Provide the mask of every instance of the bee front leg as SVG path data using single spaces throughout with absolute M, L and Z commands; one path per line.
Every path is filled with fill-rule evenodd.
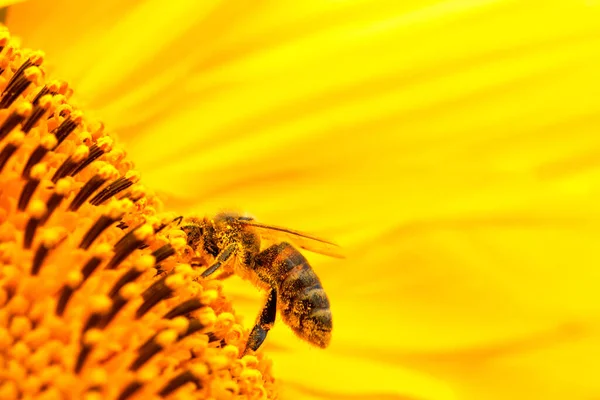
M 248 340 L 244 354 L 247 353 L 248 349 L 255 351 L 259 348 L 266 338 L 268 332 L 274 324 L 276 317 L 277 295 L 276 289 L 272 288 L 269 293 L 265 304 L 258 319 L 258 320 L 250 334 Z
M 231 244 L 225 248 L 221 253 L 217 255 L 216 260 L 212 265 L 207 268 L 201 275 L 201 277 L 206 278 L 212 274 L 225 263 L 227 262 L 234 253 L 236 248 L 236 244 Z

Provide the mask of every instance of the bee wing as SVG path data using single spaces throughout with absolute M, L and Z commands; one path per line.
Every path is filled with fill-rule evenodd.
M 301 232 L 285 228 L 270 225 L 262 224 L 252 220 L 240 220 L 245 225 L 252 226 L 261 232 L 261 235 L 269 239 L 280 239 L 285 238 L 302 249 L 328 256 L 338 258 L 345 258 L 340 247 L 336 244 L 320 238 Z

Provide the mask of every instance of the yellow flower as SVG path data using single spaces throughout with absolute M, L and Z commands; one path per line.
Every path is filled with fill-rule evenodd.
M 277 323 L 265 344 L 284 398 L 555 399 L 588 399 L 600 396 L 597 317 L 600 311 L 597 290 L 599 192 L 598 139 L 600 100 L 600 5 L 595 1 L 522 2 L 505 0 L 393 1 L 283 1 L 271 2 L 219 1 L 143 2 L 29 2 L 12 8 L 7 24 L 30 46 L 44 49 L 53 61 L 53 70 L 77 87 L 77 101 L 118 131 L 146 184 L 159 192 L 168 207 L 186 213 L 212 213 L 221 208 L 243 209 L 261 220 L 316 233 L 340 242 L 347 250 L 347 260 L 339 261 L 310 257 L 331 299 L 334 324 L 332 344 L 325 352 L 307 347 Z M 261 304 L 253 288 L 233 280 L 225 285 L 248 328 Z

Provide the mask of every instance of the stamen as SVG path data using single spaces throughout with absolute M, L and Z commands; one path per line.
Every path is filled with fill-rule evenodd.
M 40 181 L 36 179 L 30 179 L 25 185 L 21 193 L 18 204 L 18 208 L 20 211 L 24 211 L 28 204 L 33 194 L 39 185 Z
M 77 166 L 70 174 L 70 176 L 74 176 L 94 161 L 104 154 L 106 150 L 102 148 L 99 144 L 93 144 L 89 149 L 89 153 L 88 157 Z
M 82 283 L 89 278 L 89 277 L 96 269 L 100 264 L 102 260 L 100 257 L 95 256 L 91 258 L 81 270 L 83 278 Z
M 82 278 L 80 282 L 74 288 L 70 286 L 66 285 L 62 288 L 57 304 L 56 311 L 56 315 L 62 316 L 64 312 L 69 301 L 73 294 L 81 285 L 96 269 L 102 262 L 102 257 L 94 256 L 85 264 L 81 271 Z
M 32 243 L 38 226 L 41 220 L 46 212 L 46 208 L 44 203 L 40 200 L 32 201 L 29 212 L 31 216 L 27 223 L 25 228 L 23 246 L 27 249 L 31 248 Z
M 128 399 L 137 392 L 143 387 L 143 383 L 142 383 L 138 381 L 133 381 L 135 382 L 132 382 L 124 388 L 121 392 L 118 397 L 118 400 L 126 400 Z
M 0 108 L 2 109 L 7 108 L 29 87 L 32 82 L 38 82 L 41 78 L 42 74 L 39 68 L 35 66 L 29 66 L 21 72 L 21 69 L 15 73 L 2 93 L 0 101 Z M 27 62 L 20 67 L 23 68 L 27 63 Z
M 55 192 L 51 194 L 46 203 L 46 207 L 47 211 L 43 217 L 40 221 L 40 225 L 44 225 L 61 203 L 64 199 L 71 191 L 72 187 L 70 180 L 63 178 L 57 182 L 55 188 Z
M 85 160 L 89 156 L 90 148 L 84 145 L 79 145 L 74 153 L 67 158 L 57 169 L 51 179 L 52 182 L 55 183 L 60 179 L 67 176 L 77 168 L 77 166 Z
M 34 256 L 32 267 L 30 272 L 33 276 L 37 275 L 45 259 L 51 250 L 55 248 L 59 244 L 67 237 L 64 232 L 54 229 L 46 232 L 45 238 L 39 246 Z
M 57 143 L 54 147 L 54 149 L 60 145 L 66 138 L 70 133 L 74 131 L 81 122 L 82 116 L 80 112 L 73 112 L 70 116 L 65 119 L 60 126 L 53 131 L 53 133 L 57 139 Z
M 7 83 L 6 87 L 2 93 L 3 94 L 11 90 L 17 81 L 21 78 L 24 73 L 26 69 L 32 66 L 39 66 L 42 64 L 44 56 L 42 52 L 34 52 L 28 59 L 24 61 L 20 67 L 16 70 L 14 74 Z
M 42 264 L 46 257 L 49 252 L 50 249 L 45 246 L 41 244 L 35 254 L 31 271 L 31 275 L 37 275 L 40 269 Z
M 151 226 L 146 223 L 137 229 L 133 230 L 125 235 L 123 241 L 121 241 L 114 246 L 114 250 L 115 254 L 106 267 L 108 269 L 114 269 L 127 257 L 141 245 L 142 245 L 149 236 L 153 234 L 153 230 Z
M 163 261 L 167 258 L 175 254 L 175 250 L 171 244 L 166 244 L 161 247 L 155 250 L 152 254 L 155 258 L 156 259 L 156 263 L 159 263 Z
M 23 142 L 25 137 L 23 133 L 18 131 L 13 131 L 8 138 L 8 142 L 0 153 L 0 172 L 2 171 L 8 161 L 17 149 L 21 146 Z
M 119 219 L 114 219 L 107 215 L 101 215 L 98 219 L 90 228 L 83 237 L 81 242 L 78 248 L 84 249 L 88 249 L 91 245 L 103 231 Z
M 12 112 L 0 126 L 0 140 L 4 139 L 16 126 L 24 121 L 27 116 L 31 113 L 32 109 L 31 104 L 24 102 Z
M 35 231 L 36 231 L 40 221 L 40 219 L 34 218 L 30 218 L 27 224 L 25 229 L 24 240 L 24 248 L 26 249 L 30 249 L 35 235 Z
M 195 376 L 190 370 L 183 372 L 169 381 L 158 394 L 163 398 L 168 396 L 176 390 L 185 384 L 191 382 L 195 384 L 197 389 L 202 388 L 202 384 L 199 378 Z
M 12 143 L 7 143 L 3 149 L 0 153 L 0 171 L 1 173 L 3 169 L 7 162 L 14 153 L 17 150 L 18 146 Z
M 94 197 L 90 201 L 91 204 L 97 206 L 101 204 L 112 197 L 131 186 L 135 182 L 139 179 L 139 175 L 131 174 L 133 175 L 124 176 L 119 178 L 105 188 Z
M 205 328 L 207 328 L 205 324 L 201 323 L 201 321 L 197 319 L 190 319 L 189 322 L 187 330 L 179 336 L 179 340 Z
M 32 153 L 29 158 L 23 170 L 22 175 L 23 178 L 28 178 L 31 170 L 33 166 L 39 163 L 48 152 L 49 150 L 40 144 Z
M 75 373 L 79 374 L 87 358 L 91 352 L 92 348 L 94 347 L 88 344 L 82 344 L 76 362 L 74 369 Z
M 122 289 L 136 279 L 146 270 L 150 268 L 154 265 L 154 257 L 150 256 L 142 256 L 137 265 L 129 270 L 115 283 L 110 292 L 109 295 L 112 301 L 112 306 L 110 310 L 97 324 L 98 328 L 104 329 L 108 325 L 127 302 L 132 293 L 122 292 Z
M 196 310 L 205 306 L 198 298 L 192 298 L 178 305 L 171 309 L 168 313 L 163 316 L 164 319 L 172 319 L 176 317 L 184 315 Z
M 43 225 L 51 216 L 60 204 L 64 198 L 64 195 L 59 194 L 57 193 L 53 193 L 48 199 L 46 205 L 47 211 L 43 218 L 40 221 L 40 225 Z
M 52 96 L 47 95 L 39 99 L 35 98 L 32 103 L 34 107 L 31 113 L 27 119 L 22 126 L 22 131 L 26 134 L 35 126 L 47 111 L 51 108 L 52 104 Z
M 41 177 L 45 176 L 47 172 L 47 167 L 45 163 L 40 163 L 35 165 L 32 169 L 31 173 L 31 177 L 25 185 L 21 193 L 18 204 L 18 208 L 20 211 L 24 211 L 38 186 L 40 182 Z
M 119 172 L 111 165 L 106 165 L 99 170 L 97 174 L 92 177 L 83 187 L 75 197 L 71 203 L 69 207 L 69 211 L 77 211 L 90 196 L 108 180 Z
M 166 280 L 169 276 L 165 276 L 151 285 L 142 295 L 144 301 L 142 305 L 137 309 L 136 314 L 136 319 L 138 319 L 145 315 L 149 310 L 161 301 L 170 297 L 173 295 L 173 290 L 166 284 Z

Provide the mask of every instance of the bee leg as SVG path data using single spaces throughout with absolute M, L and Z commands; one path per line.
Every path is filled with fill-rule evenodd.
M 229 259 L 234 253 L 236 248 L 236 244 L 231 244 L 225 248 L 221 253 L 217 255 L 216 260 L 212 265 L 207 268 L 200 276 L 204 278 L 212 274 L 225 263 L 226 263 Z
M 267 300 L 255 325 L 249 336 L 244 355 L 251 348 L 254 352 L 259 348 L 266 338 L 268 332 L 274 324 L 276 317 L 277 295 L 276 291 L 273 287 L 269 292 Z

